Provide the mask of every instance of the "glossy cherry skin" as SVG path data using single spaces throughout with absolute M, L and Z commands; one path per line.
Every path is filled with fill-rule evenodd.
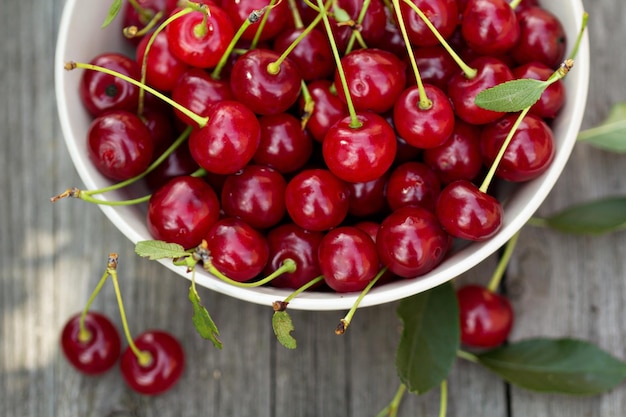
M 120 110 L 106 112 L 95 118 L 90 125 L 87 135 L 87 150 L 89 157 L 100 173 L 113 180 L 125 180 L 141 174 L 148 166 L 152 160 L 154 147 L 149 130 L 139 117 L 132 113 Z
M 550 85 L 545 89 L 536 103 L 531 106 L 530 113 L 545 119 L 553 119 L 559 112 L 565 103 L 566 91 L 562 79 L 560 79 Z M 544 81 L 548 79 L 554 72 L 554 70 L 542 63 L 536 61 L 527 63 L 513 69 L 513 73 L 516 78 L 533 79 Z
M 298 43 L 291 51 L 288 56 L 297 67 L 300 74 L 303 80 L 308 81 L 327 78 L 333 75 L 335 68 L 335 63 L 331 48 L 324 30 L 313 29 L 303 38 Z M 295 40 L 306 30 L 302 28 L 283 31 L 277 36 L 273 43 L 273 50 L 281 54 L 288 49 Z
M 121 341 L 118 330 L 107 317 L 97 312 L 89 311 L 85 317 L 85 328 L 90 336 L 89 340 L 83 342 L 79 337 L 81 312 L 73 316 L 66 322 L 63 328 L 60 341 L 63 352 L 66 358 L 76 369 L 85 374 L 92 375 L 102 374 L 112 368 L 119 358 L 121 350 Z
M 348 182 L 366 182 L 381 177 L 391 166 L 395 157 L 397 146 L 395 132 L 385 119 L 375 113 L 367 112 L 362 112 L 356 115 L 361 127 L 351 127 L 352 117 L 343 118 L 329 129 L 322 144 L 322 149 L 324 160 L 329 170 L 339 178 Z
M 317 254 L 319 245 L 324 236 L 324 232 L 315 232 L 306 230 L 292 223 L 285 223 L 271 229 L 266 236 L 269 248 L 269 259 L 262 274 L 266 276 L 277 270 L 287 258 L 296 262 L 296 271 L 282 274 L 270 282 L 273 287 L 296 289 L 321 275 Z
M 548 169 L 555 155 L 555 145 L 551 128 L 540 118 L 531 114 L 526 114 L 512 138 L 496 171 L 496 176 L 511 182 L 523 182 L 536 178 Z M 489 167 L 494 160 L 508 133 L 515 122 L 517 115 L 513 114 L 507 116 L 496 122 L 485 126 L 481 134 L 480 143 L 484 164 Z
M 521 32 L 519 23 L 517 19 L 516 14 L 507 1 L 503 0 L 469 0 L 462 15 L 461 33 L 470 48 L 482 55 L 497 55 L 505 53 L 511 49 L 519 41 Z
M 312 139 L 308 132 L 302 129 L 300 121 L 295 117 L 288 113 L 282 113 L 275 115 L 265 116 L 259 117 L 260 132 L 260 143 L 253 157 L 253 162 L 262 165 L 268 165 L 282 173 L 291 173 L 297 171 L 305 165 L 311 156 L 313 149 L 313 144 Z
M 459 180 L 449 184 L 443 188 L 436 203 L 435 212 L 442 227 L 451 235 L 458 238 L 474 241 L 481 241 L 489 239 L 498 232 L 502 224 L 503 210 L 501 205 L 497 199 L 490 195 L 481 191 L 475 184 L 465 180 Z
M 183 15 L 169 23 L 165 30 L 172 54 L 182 61 L 193 67 L 202 68 L 212 68 L 216 66 L 227 48 L 235 33 L 234 27 L 229 17 L 224 10 L 216 6 L 211 6 L 207 15 L 197 10 Z M 203 24 L 203 19 L 206 19 L 206 24 Z
M 443 91 L 447 91 L 447 82 L 458 70 L 458 66 L 449 53 L 441 46 L 438 45 L 437 46 L 413 48 L 414 57 L 423 83 L 433 85 L 437 87 Z M 411 86 L 416 85 L 415 77 L 411 66 L 407 64 L 407 86 Z
M 392 53 L 381 49 L 357 49 L 344 56 L 341 60 L 345 75 L 349 92 L 356 111 L 371 111 L 375 113 L 383 113 L 391 109 L 404 89 L 406 81 L 405 63 Z M 337 88 L 338 96 L 346 103 L 346 98 L 342 88 Z M 336 71 L 334 79 L 336 86 L 341 86 L 341 80 L 338 72 Z
M 373 216 L 383 213 L 387 207 L 385 196 L 385 192 L 389 174 L 387 172 L 380 177 L 370 181 L 354 183 L 348 183 L 349 193 L 349 208 L 348 212 L 350 216 L 361 218 Z
M 411 205 L 424 207 L 430 211 L 434 210 L 435 204 L 441 188 L 440 181 L 432 169 L 425 164 L 420 162 L 413 161 L 404 163 L 394 168 L 391 172 L 388 179 L 385 194 L 388 205 L 391 210 L 396 210 L 401 207 Z
M 412 0 L 410 1 L 422 11 L 444 39 L 448 39 L 457 27 L 459 14 L 456 0 Z M 421 47 L 439 45 L 439 41 L 417 13 L 407 4 L 403 1 L 400 6 L 409 39 L 412 45 Z
M 555 70 L 561 63 L 565 56 L 567 41 L 565 31 L 558 17 L 553 14 L 549 11 L 540 7 L 531 7 L 517 12 L 517 18 L 520 22 L 521 32 L 520 40 L 511 51 L 511 55 L 518 64 L 538 61 Z
M 329 128 L 341 119 L 349 114 L 346 104 L 339 98 L 337 94 L 331 91 L 332 82 L 328 80 L 317 80 L 308 84 L 308 89 L 314 104 L 313 112 L 309 116 L 306 126 L 306 130 L 310 132 L 312 137 L 319 142 L 322 142 Z M 299 101 L 299 110 L 303 113 L 305 104 L 302 97 Z
M 424 88 L 426 96 L 432 105 L 428 108 L 420 108 L 420 93 L 417 86 L 410 87 L 402 92 L 393 108 L 394 126 L 399 135 L 409 144 L 418 148 L 425 149 L 439 146 L 445 142 L 453 132 L 455 120 L 454 111 L 446 94 L 435 86 L 425 84 Z
M 242 220 L 230 217 L 226 217 L 215 223 L 205 236 L 211 256 L 211 262 L 216 269 L 231 279 L 240 282 L 248 281 L 256 277 L 265 267 L 269 258 L 269 248 L 266 239 L 262 234 Z
M 201 167 L 210 172 L 218 174 L 231 174 L 237 172 L 250 162 L 260 144 L 260 125 L 254 113 L 245 105 L 236 101 L 221 101 L 210 107 L 208 114 L 208 123 L 203 127 L 192 131 L 189 138 L 189 148 L 194 159 Z
M 288 2 L 276 2 L 271 9 L 266 10 L 267 16 L 263 29 L 259 37 L 260 42 L 273 39 L 283 30 L 290 27 L 289 26 L 292 21 L 289 9 Z M 254 0 L 236 1 L 228 0 L 222 2 L 222 7 L 228 14 L 235 27 L 239 28 L 249 17 L 252 12 L 262 10 L 270 4 L 267 0 Z M 252 24 L 243 32 L 242 39 L 252 41 L 258 31 L 260 19 L 254 24 Z
M 279 223 L 286 213 L 284 199 L 286 184 L 284 177 L 277 171 L 267 166 L 255 165 L 248 165 L 240 171 L 227 177 L 221 191 L 221 203 L 224 213 L 229 216 L 240 218 L 251 226 L 258 229 L 267 229 Z
M 478 107 L 475 103 L 475 99 L 478 94 L 484 90 L 513 79 L 513 74 L 507 65 L 499 59 L 485 56 L 477 58 L 470 63 L 471 67 L 477 70 L 477 75 L 472 78 L 467 78 L 462 72 L 458 72 L 449 79 L 447 93 L 451 101 L 456 115 L 463 120 L 472 124 L 485 124 L 496 120 L 505 114 L 505 113 L 488 110 Z
M 379 270 L 379 260 L 375 243 L 365 231 L 352 226 L 341 226 L 327 232 L 321 242 L 318 249 L 318 260 L 325 282 L 330 288 L 339 293 L 362 291 L 375 276 Z
M 459 305 L 460 314 L 461 342 L 466 346 L 478 348 L 495 348 L 505 342 L 508 337 L 513 326 L 514 316 L 512 306 L 507 298 L 478 285 L 466 285 L 457 290 L 456 294 Z
M 405 206 L 393 212 L 382 221 L 376 239 L 377 251 L 381 262 L 388 267 L 391 272 L 400 277 L 411 278 L 425 274 L 438 266 L 449 250 L 451 242 L 449 237 L 440 226 L 434 214 L 424 208 L 415 206 Z
M 285 194 L 286 209 L 294 223 L 305 229 L 315 231 L 324 231 L 337 226 L 346 218 L 349 206 L 349 190 L 345 182 L 339 179 L 328 170 L 319 168 L 303 169 L 288 182 Z
M 169 106 L 157 106 L 146 103 L 140 117 L 148 129 L 153 143 L 153 160 L 161 156 L 173 142 L 177 135 L 177 130 L 173 116 L 173 112 Z
M 124 352 L 120 362 L 120 369 L 123 377 L 128 386 L 136 392 L 145 395 L 159 395 L 171 389 L 179 380 L 183 373 L 185 366 L 185 353 L 179 341 L 169 333 L 157 330 L 150 330 L 141 334 L 133 341 L 140 351 L 149 353 L 153 360 L 146 366 L 142 366 L 129 346 Z
M 79 86 L 81 100 L 87 110 L 91 115 L 96 116 L 110 110 L 125 110 L 133 113 L 138 106 L 139 88 L 117 77 L 98 71 L 84 71 Z M 120 53 L 104 53 L 93 58 L 89 63 L 118 72 L 138 81 L 141 77 L 140 66 L 132 59 Z
M 180 176 L 171 180 L 153 193 L 148 203 L 147 226 L 152 236 L 156 239 L 179 244 L 186 249 L 193 248 L 200 244 L 211 226 L 219 219 L 220 209 L 218 197 L 211 186 L 199 178 L 188 176 Z
M 146 83 L 152 87 L 162 91 L 171 91 L 174 87 L 178 79 L 188 68 L 188 64 L 182 61 L 173 55 L 169 47 L 168 38 L 165 32 L 162 31 L 157 34 L 152 43 L 146 57 L 145 55 L 147 46 L 153 37 L 151 36 L 144 36 L 140 41 L 135 52 L 135 58 L 140 66 L 146 59 Z

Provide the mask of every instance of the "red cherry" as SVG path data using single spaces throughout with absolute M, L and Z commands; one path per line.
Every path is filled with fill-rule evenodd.
M 80 333 L 80 321 L 81 313 L 72 316 L 67 322 L 62 330 L 60 342 L 64 355 L 73 366 L 81 372 L 90 375 L 96 375 L 107 371 L 116 363 L 120 355 L 121 347 L 121 342 L 119 334 L 112 322 L 105 316 L 97 312 L 89 311 L 85 317 L 84 325 L 87 332 L 88 340 L 81 340 Z
M 158 190 L 162 186 L 176 177 L 190 175 L 198 170 L 198 166 L 194 159 L 193 159 L 187 146 L 180 146 L 152 171 L 144 178 L 149 188 L 154 191 Z
M 312 99 L 315 104 L 312 113 L 306 125 L 306 129 L 310 132 L 313 138 L 319 142 L 322 142 L 329 128 L 341 119 L 349 114 L 346 104 L 339 98 L 335 92 L 331 91 L 332 83 L 328 80 L 317 80 L 308 84 L 308 89 Z M 299 101 L 299 108 L 302 113 L 304 109 L 304 101 L 301 97 Z
M 151 357 L 150 363 L 146 365 L 140 364 L 134 352 L 128 347 L 123 354 L 120 363 L 120 369 L 126 383 L 136 392 L 146 395 L 156 395 L 161 394 L 172 388 L 180 378 L 184 370 L 185 364 L 185 356 L 184 351 L 179 341 L 168 333 L 152 329 L 141 334 L 133 341 L 140 351 L 149 353 Z
M 273 39 L 283 30 L 289 27 L 288 24 L 292 21 L 289 9 L 288 2 L 276 2 L 271 9 L 267 8 L 269 2 L 266 0 L 256 0 L 234 1 L 222 1 L 222 6 L 229 16 L 236 28 L 240 27 L 250 16 L 252 12 L 263 10 L 267 15 L 263 29 L 259 37 L 260 42 Z M 242 39 L 250 41 L 254 39 L 259 28 L 259 21 L 251 25 L 243 32 Z
M 385 197 L 385 191 L 388 178 L 388 172 L 380 177 L 370 181 L 354 183 L 348 183 L 349 193 L 349 208 L 348 213 L 352 216 L 362 218 L 376 215 L 382 213 L 387 207 Z
M 384 39 L 385 31 L 387 20 L 384 3 L 380 0 L 370 0 L 368 6 L 360 26 L 359 31 L 363 39 L 367 45 L 371 45 L 374 41 Z M 355 23 L 365 6 L 365 0 L 338 0 L 335 5 L 345 12 Z M 345 51 L 348 45 L 349 39 L 352 33 L 352 29 L 346 25 L 341 26 L 331 19 L 333 35 L 340 51 Z
M 171 180 L 153 193 L 148 203 L 147 226 L 152 236 L 156 239 L 179 244 L 188 249 L 198 246 L 210 228 L 219 218 L 220 210 L 218 198 L 212 187 L 199 178 L 188 176 L 180 176 Z
M 545 89 L 536 103 L 531 106 L 530 113 L 545 119 L 550 119 L 555 117 L 565 103 L 566 91 L 562 80 L 560 79 L 551 84 Z M 513 69 L 513 73 L 516 78 L 534 79 L 544 81 L 548 79 L 554 72 L 551 68 L 539 62 L 529 62 Z
M 171 91 L 174 87 L 178 79 L 188 68 L 188 64 L 182 61 L 173 55 L 169 47 L 169 42 L 166 33 L 162 31 L 158 33 L 151 45 L 146 58 L 145 55 L 147 46 L 153 36 L 144 36 L 139 43 L 135 52 L 135 58 L 139 65 L 141 66 L 145 58 L 146 72 L 146 83 L 152 87 L 162 91 Z
M 458 299 L 460 314 L 461 342 L 466 346 L 481 348 L 493 348 L 502 344 L 508 337 L 513 326 L 514 316 L 513 310 L 508 299 L 481 286 L 475 285 L 467 285 L 457 290 L 456 294 Z
M 440 191 L 441 185 L 439 180 L 435 173 L 425 164 L 418 162 L 407 162 L 394 168 L 389 177 L 387 183 L 385 196 L 388 204 L 391 210 L 396 210 L 401 207 L 410 205 L 421 206 L 433 212 L 435 204 Z
M 444 229 L 452 236 L 468 240 L 479 241 L 489 239 L 500 229 L 502 222 L 503 210 L 501 205 L 497 199 L 483 192 L 474 184 L 465 180 L 459 180 L 449 184 L 443 188 L 436 203 L 435 211 L 438 219 Z
M 517 43 L 520 38 L 520 25 L 517 19 L 515 12 L 506 0 L 469 0 L 464 10 L 462 17 L 461 33 L 470 48 L 482 55 L 497 55 L 502 54 L 508 51 Z
M 420 9 L 444 39 L 449 38 L 456 28 L 458 23 L 459 13 L 456 0 L 411 0 L 412 3 Z M 415 11 L 407 4 L 404 1 L 400 3 L 400 8 L 406 28 L 408 36 L 412 45 L 421 47 L 439 45 L 439 41 L 429 28 Z
M 447 82 L 458 70 L 458 66 L 450 54 L 441 46 L 436 46 L 413 48 L 413 53 L 419 72 L 420 77 L 423 83 L 434 85 L 443 91 L 447 91 Z M 407 86 L 411 86 L 416 85 L 415 76 L 411 66 L 407 64 Z
M 327 78 L 334 74 L 335 63 L 331 48 L 327 38 L 324 32 L 313 28 L 304 38 L 302 38 L 289 54 L 289 57 L 297 67 L 300 75 L 304 81 Z M 273 49 L 277 52 L 281 54 L 302 34 L 305 29 L 292 29 L 281 32 L 275 39 L 273 45 Z
M 154 15 L 159 12 L 162 12 L 162 16 L 157 25 L 163 22 L 177 6 L 178 0 L 136 0 L 136 4 L 142 9 L 148 11 Z M 142 16 L 141 16 L 135 6 L 131 2 L 127 2 L 122 15 L 122 27 L 136 26 L 138 28 L 143 28 L 150 22 Z M 130 43 L 136 45 L 144 37 L 132 37 L 134 38 L 127 39 Z
M 560 65 L 565 56 L 567 40 L 565 31 L 559 19 L 549 11 L 540 7 L 530 7 L 518 12 L 517 15 L 521 29 L 520 40 L 511 51 L 511 55 L 518 64 L 522 64 L 535 61 L 539 61 L 554 70 Z

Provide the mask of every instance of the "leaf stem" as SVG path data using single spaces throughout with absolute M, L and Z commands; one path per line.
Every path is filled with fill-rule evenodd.
M 284 273 L 295 272 L 297 265 L 292 259 L 289 258 L 284 260 L 280 267 L 264 278 L 260 280 L 252 282 L 241 282 L 233 280 L 222 273 L 210 262 L 210 259 L 203 259 L 203 265 L 205 270 L 221 280 L 234 286 L 242 288 L 252 288 L 261 286 L 271 281 L 275 278 Z
M 584 11 L 582 17 L 581 27 L 577 36 L 577 38 L 573 48 L 568 57 L 568 59 L 574 60 L 578 52 L 580 45 L 582 41 L 583 35 L 588 23 L 588 19 L 589 15 L 588 12 Z
M 447 405 L 448 395 L 447 380 L 444 379 L 441 383 L 440 386 L 440 393 L 441 391 L 440 400 L 440 408 L 439 417 L 445 417 L 447 412 Z
M 488 290 L 492 292 L 496 292 L 500 284 L 502 278 L 505 272 L 513 253 L 520 234 L 519 230 L 518 232 L 513 235 L 506 244 L 502 257 L 500 259 L 487 287 Z
M 79 327 L 78 340 L 82 342 L 87 342 L 91 339 L 92 335 L 90 331 L 86 329 L 85 324 L 85 320 L 89 310 L 94 300 L 109 276 L 108 271 L 105 271 L 99 281 L 97 285 L 91 294 L 84 308 L 79 321 Z
M 382 410 L 378 413 L 376 417 L 396 417 L 402 400 L 406 392 L 407 388 L 405 384 L 400 384 L 391 402 Z
M 464 359 L 473 363 L 479 363 L 479 360 L 477 356 L 473 354 L 466 351 L 461 350 L 457 350 L 457 357 Z

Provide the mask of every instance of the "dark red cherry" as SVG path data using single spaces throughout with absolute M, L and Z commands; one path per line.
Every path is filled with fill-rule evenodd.
M 177 58 L 170 50 L 166 33 L 162 31 L 158 33 L 152 42 L 146 57 L 146 49 L 153 36 L 144 36 L 138 44 L 135 54 L 135 58 L 140 66 L 145 62 L 146 83 L 152 87 L 162 91 L 171 91 L 174 87 L 178 79 L 188 68 L 188 64 Z
M 135 86 L 117 77 L 98 71 L 85 71 L 81 77 L 80 86 L 80 96 L 85 107 L 91 115 L 96 116 L 110 110 L 125 110 L 131 112 L 136 111 L 138 103 L 139 89 Z M 132 59 L 120 53 L 104 53 L 92 59 L 90 63 L 122 74 L 136 80 L 140 80 L 141 76 L 140 66 Z
M 543 92 L 539 100 L 531 106 L 530 113 L 545 119 L 552 119 L 557 115 L 564 104 L 566 95 L 566 91 L 562 80 L 560 79 L 549 85 Z M 541 62 L 529 62 L 513 69 L 513 73 L 516 78 L 534 79 L 544 81 L 548 79 L 555 71 Z
M 211 186 L 199 178 L 188 176 L 180 176 L 171 180 L 151 195 L 148 205 L 147 220 L 147 226 L 152 236 L 156 239 L 179 244 L 188 249 L 193 248 L 200 244 L 211 226 L 216 222 L 220 214 L 219 201 L 215 192 Z
M 396 210 L 401 207 L 411 205 L 420 206 L 433 212 L 441 186 L 440 181 L 432 169 L 423 163 L 414 161 L 404 163 L 394 168 L 390 174 L 387 183 L 385 195 L 388 204 L 391 210 Z
M 279 54 L 271 50 L 259 48 L 247 51 L 235 61 L 230 74 L 230 86 L 235 98 L 245 104 L 255 113 L 261 115 L 266 115 L 282 113 L 288 110 L 298 99 L 301 87 L 301 78 L 296 65 L 288 58 L 281 62 L 277 73 L 270 72 L 267 66 L 274 63 L 280 58 Z
M 237 101 L 229 101 L 225 100 L 217 103 L 209 108 L 208 117 L 208 123 L 203 127 L 192 131 L 189 138 L 189 148 L 194 159 L 201 167 L 210 172 L 218 174 L 232 174 L 243 168 L 253 157 L 260 143 L 260 126 L 255 114 L 245 105 Z
M 296 66 L 303 80 L 308 81 L 330 77 L 334 73 L 335 63 L 331 48 L 326 35 L 322 30 L 313 29 L 303 38 L 298 43 L 291 51 L 288 56 Z M 281 54 L 288 49 L 295 40 L 302 34 L 305 29 L 292 29 L 281 32 L 275 39 L 273 45 L 273 49 L 277 52 Z
M 505 297 L 478 285 L 467 285 L 458 289 L 456 293 L 459 305 L 460 315 L 461 341 L 465 346 L 480 348 L 495 348 L 505 342 L 509 335 L 514 321 L 514 314 L 509 300 Z
M 464 10 L 462 17 L 461 33 L 470 48 L 482 55 L 497 55 L 505 53 L 511 49 L 517 43 L 521 36 L 520 24 L 517 19 L 515 12 L 506 0 L 469 0 Z
M 288 28 L 292 21 L 289 9 L 288 2 L 276 2 L 272 8 L 267 8 L 269 1 L 264 0 L 228 1 L 222 1 L 222 6 L 229 16 L 235 27 L 239 28 L 250 16 L 252 12 L 264 10 L 268 14 L 258 40 L 264 41 L 273 39 L 282 31 Z M 257 33 L 262 16 L 261 16 L 258 21 L 247 28 L 242 35 L 242 39 L 250 41 L 254 39 Z
M 449 184 L 443 188 L 436 203 L 435 213 L 443 229 L 452 236 L 473 241 L 482 241 L 490 238 L 498 232 L 502 224 L 503 210 L 501 205 L 496 198 L 482 191 L 474 184 L 465 180 L 459 180 Z
M 538 61 L 555 70 L 561 63 L 565 56 L 567 41 L 566 33 L 558 17 L 553 14 L 549 11 L 540 7 L 532 7 L 519 11 L 517 14 L 521 29 L 520 41 L 515 45 L 511 51 L 511 55 L 518 64 L 522 64 L 535 61 Z
M 436 218 L 430 211 L 421 207 L 413 206 L 405 206 L 393 212 L 383 220 L 379 229 L 376 240 L 377 251 L 381 262 L 385 265 L 396 275 L 406 278 L 413 278 L 424 274 L 435 268 L 444 258 L 450 247 L 450 240 L 448 235 L 443 231 Z
M 322 274 L 317 257 L 319 245 L 325 233 L 308 231 L 292 223 L 285 223 L 270 230 L 267 234 L 267 240 L 269 248 L 269 259 L 262 275 L 268 275 L 277 270 L 287 258 L 296 262 L 296 271 L 282 274 L 270 282 L 273 287 L 297 289 Z
M 434 85 L 443 91 L 447 91 L 447 85 L 448 81 L 458 70 L 458 66 L 450 54 L 441 46 L 437 46 L 413 48 L 413 52 L 416 63 L 419 70 L 419 74 L 423 83 Z M 412 86 L 416 84 L 414 73 L 411 66 L 407 64 L 407 86 Z
M 286 210 L 294 223 L 307 230 L 322 231 L 338 226 L 347 216 L 349 205 L 349 190 L 347 184 L 325 169 L 316 168 L 302 170 L 289 181 L 285 193 Z
M 308 84 L 308 89 L 314 104 L 313 111 L 310 115 L 305 128 L 310 132 L 313 138 L 319 142 L 322 142 L 329 128 L 341 119 L 349 114 L 346 104 L 339 98 L 333 85 L 330 80 L 317 80 Z M 304 112 L 304 99 L 300 97 L 299 104 L 300 113 Z
M 385 192 L 388 176 L 387 172 L 380 177 L 370 181 L 354 183 L 348 183 L 349 193 L 349 208 L 348 213 L 352 216 L 362 218 L 376 215 L 382 213 L 386 208 Z
M 176 137 L 176 128 L 172 109 L 167 106 L 158 106 L 146 105 L 140 116 L 149 131 L 153 144 L 153 160 L 162 155 L 173 142 Z
M 150 330 L 141 334 L 133 341 L 140 351 L 149 353 L 151 360 L 149 364 L 145 365 L 141 364 L 132 350 L 128 346 L 122 356 L 120 366 L 121 373 L 128 386 L 136 392 L 146 395 L 159 395 L 171 389 L 179 380 L 184 370 L 185 364 L 185 353 L 179 341 L 169 333 L 157 330 Z
M 371 111 L 377 113 L 383 113 L 391 109 L 404 89 L 406 80 L 405 63 L 392 53 L 381 49 L 368 48 L 356 50 L 344 56 L 341 60 L 348 87 L 356 111 Z M 339 74 L 336 70 L 335 77 L 335 85 L 337 89 L 338 96 L 346 103 L 346 98 L 342 88 Z
M 263 235 L 245 222 L 237 218 L 227 217 L 216 222 L 207 233 L 205 237 L 211 257 L 211 262 L 216 269 L 231 279 L 240 282 L 248 281 L 257 276 L 264 268 L 269 258 L 269 249 L 267 241 Z
M 145 27 L 156 13 L 161 12 L 162 14 L 161 18 L 155 27 L 164 21 L 177 6 L 178 0 L 137 0 L 136 3 L 140 8 L 149 12 L 151 16 L 148 18 L 141 15 L 131 2 L 127 2 L 122 13 L 122 27 L 126 28 L 127 27 L 134 26 L 140 29 Z M 129 42 L 135 45 L 143 38 L 141 37 L 134 37 L 129 39 Z
M 362 291 L 375 276 L 379 270 L 379 260 L 375 243 L 367 233 L 362 230 L 352 226 L 342 226 L 331 230 L 325 234 L 318 248 L 318 260 L 326 284 L 335 291 L 340 293 Z
M 395 157 L 397 145 L 395 132 L 385 119 L 375 113 L 367 112 L 362 112 L 357 115 L 360 127 L 352 127 L 352 118 L 348 116 L 340 120 L 329 129 L 322 144 L 323 157 L 328 169 L 339 178 L 348 182 L 366 182 L 381 177 L 391 166 Z
M 456 28 L 458 23 L 459 13 L 456 0 L 411 0 L 412 3 L 420 9 L 444 39 L 449 38 Z M 439 45 L 439 41 L 429 28 L 411 6 L 402 1 L 400 7 L 409 39 L 412 45 L 421 47 Z
M 126 111 L 116 110 L 107 112 L 95 118 L 90 125 L 87 135 L 87 150 L 89 157 L 100 173 L 108 178 L 119 181 L 129 179 L 142 173 L 149 165 L 152 160 L 154 147 L 148 128 L 138 116 Z
M 387 20 L 384 3 L 380 0 L 370 0 L 362 21 L 358 29 L 366 44 L 369 45 L 375 40 L 381 41 L 385 34 L 385 28 Z M 343 10 L 355 23 L 359 16 L 364 9 L 366 1 L 362 0 L 337 0 L 336 6 Z M 347 25 L 341 25 L 332 20 L 332 31 L 339 50 L 343 52 L 346 50 L 352 31 L 351 27 Z
M 68 320 L 63 328 L 60 341 L 63 353 L 68 361 L 80 372 L 90 375 L 96 375 L 107 371 L 117 362 L 121 351 L 121 341 L 117 329 L 107 317 L 97 312 L 90 311 L 85 316 L 84 327 L 86 331 L 84 335 L 80 335 L 80 321 L 81 313 L 74 315 Z
M 172 179 L 176 177 L 190 175 L 199 169 L 199 167 L 193 158 L 187 146 L 184 145 L 180 146 L 144 178 L 150 190 L 155 191 Z

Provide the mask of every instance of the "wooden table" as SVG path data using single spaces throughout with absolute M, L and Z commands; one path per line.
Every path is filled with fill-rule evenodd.
M 109 417 L 136 416 L 305 416 L 320 417 L 373 416 L 390 400 L 398 385 L 393 361 L 400 327 L 393 304 L 360 310 L 347 334 L 338 338 L 332 331 L 343 312 L 292 312 L 300 347 L 292 352 L 276 344 L 270 325 L 271 309 L 201 290 L 201 295 L 219 324 L 226 349 L 219 351 L 197 336 L 190 320 L 191 308 L 186 298 L 187 282 L 155 263 L 132 256 L 133 246 L 112 226 L 97 207 L 73 202 L 50 205 L 47 199 L 68 186 L 80 183 L 63 143 L 56 112 L 53 81 L 53 56 L 63 0 L 0 0 L 0 126 L 1 130 L 0 267 L 0 415 L 8 417 L 85 416 Z M 625 358 L 626 236 L 623 232 L 599 237 L 573 237 L 529 227 L 523 231 L 505 283 L 518 317 L 512 340 L 533 336 L 572 336 L 587 339 L 619 357 Z M 172 391 L 154 399 L 130 393 L 115 370 L 98 379 L 81 376 L 70 367 L 59 351 L 58 336 L 64 321 L 81 308 L 103 271 L 104 255 L 111 251 L 129 255 L 122 258 L 119 269 L 132 330 L 137 333 L 146 328 L 164 328 L 182 339 L 190 361 L 183 379 Z M 626 411 L 626 385 L 599 397 L 579 398 L 537 394 L 510 387 L 474 364 L 458 361 L 449 379 L 449 416 L 520 417 L 622 417 Z M 626 100 L 624 45 L 626 38 L 626 3 L 621 0 L 584 1 L 589 6 L 592 53 L 592 78 L 583 128 L 599 123 L 613 104 Z M 625 158 L 579 145 L 556 187 L 540 209 L 543 215 L 593 197 L 626 193 Z M 400 416 L 438 416 L 439 393 L 435 390 L 423 396 L 406 396 Z M 94 306 L 113 317 L 119 317 L 110 285 Z M 494 260 L 490 259 L 461 279 L 486 283 L 492 271 Z

